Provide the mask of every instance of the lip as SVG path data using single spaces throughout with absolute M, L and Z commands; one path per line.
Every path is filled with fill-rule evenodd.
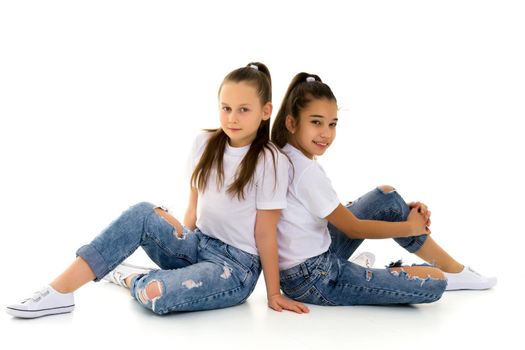
M 316 146 L 321 148 L 323 149 L 325 149 L 331 144 L 327 143 L 329 142 L 325 143 L 320 142 L 312 141 Z
M 228 130 L 234 132 L 242 130 L 239 128 L 228 128 Z

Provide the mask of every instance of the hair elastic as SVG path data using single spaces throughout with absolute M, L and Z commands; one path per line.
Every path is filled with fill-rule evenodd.
M 258 71 L 259 69 L 257 65 L 251 64 L 248 66 L 253 69 Z
M 309 77 L 306 77 L 306 81 L 307 83 L 311 82 L 315 82 L 316 80 L 316 78 L 311 76 L 307 76 Z

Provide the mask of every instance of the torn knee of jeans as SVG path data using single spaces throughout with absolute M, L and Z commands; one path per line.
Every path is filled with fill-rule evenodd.
M 158 215 L 170 224 L 174 229 L 173 234 L 179 239 L 184 239 L 185 237 L 184 229 L 178 220 L 170 214 L 169 213 L 165 207 L 158 207 L 154 208 L 154 210 L 157 214 Z
M 381 185 L 383 186 L 379 186 L 380 190 L 384 193 L 389 193 L 394 192 L 396 191 L 394 187 L 387 185 Z
M 146 304 L 150 302 L 154 303 L 161 297 L 163 292 L 161 283 L 157 280 L 152 280 L 143 288 L 138 291 L 137 296 L 141 303 Z
M 398 277 L 400 276 L 405 278 L 406 279 L 411 281 L 415 281 L 419 282 L 420 286 L 422 286 L 429 280 L 440 280 L 432 277 L 433 276 L 427 275 L 426 277 L 422 277 L 415 275 L 410 274 L 401 267 L 400 266 L 397 270 L 394 269 L 390 269 L 390 273 L 395 276 Z

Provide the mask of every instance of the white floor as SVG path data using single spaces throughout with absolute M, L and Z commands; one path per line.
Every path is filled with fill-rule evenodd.
M 138 348 L 147 346 L 151 348 L 210 349 L 279 348 L 318 349 L 335 346 L 350 349 L 376 349 L 380 346 L 386 346 L 390 349 L 442 349 L 448 347 L 458 348 L 485 349 L 522 343 L 520 333 L 520 317 L 523 313 L 523 305 L 517 301 L 523 288 L 508 283 L 512 278 L 510 271 L 498 275 L 500 282 L 493 290 L 481 292 L 447 292 L 440 301 L 429 305 L 386 307 L 369 306 L 351 307 L 324 307 L 310 306 L 311 314 L 297 315 L 289 312 L 277 313 L 266 307 L 264 285 L 261 278 L 254 293 L 244 305 L 227 309 L 203 312 L 187 313 L 158 316 L 141 307 L 123 288 L 105 282 L 89 284 L 76 293 L 76 309 L 74 313 L 31 320 L 14 319 L 5 314 L 0 316 L 1 348 L 6 349 L 6 345 L 23 342 L 25 348 L 46 347 L 54 345 L 84 349 L 112 346 Z M 19 295 L 3 288 L 6 297 L 15 300 Z M 17 277 L 21 284 L 29 287 L 29 282 Z
M 432 305 L 392 307 L 311 307 L 311 314 L 276 313 L 266 307 L 263 279 L 245 305 L 224 310 L 157 316 L 140 307 L 124 289 L 106 283 L 90 284 L 75 293 L 77 309 L 72 314 L 29 320 L 14 319 L 0 310 L 0 349 L 174 349 L 314 349 L 319 350 L 404 349 L 523 349 L 524 283 L 522 261 L 525 232 L 522 225 L 525 170 L 523 166 L 525 97 L 524 4 L 517 1 L 367 1 L 170 1 L 169 2 L 105 1 L 0 1 L 0 216 L 1 252 L 0 309 L 49 282 L 73 258 L 76 248 L 88 242 L 128 206 L 144 200 L 168 206 L 180 219 L 187 201 L 184 170 L 190 145 L 198 129 L 218 127 L 217 90 L 226 73 L 255 59 L 267 63 L 271 69 L 275 114 L 291 77 L 301 70 L 318 74 L 333 88 L 340 106 L 337 141 L 320 160 L 342 201 L 353 200 L 379 184 L 396 186 L 407 201 L 421 200 L 432 208 L 432 236 L 456 258 L 483 273 L 499 277 L 499 285 L 487 292 L 450 292 Z M 365 243 L 360 249 L 376 253 L 379 267 L 402 256 L 407 263 L 417 261 L 388 240 Z

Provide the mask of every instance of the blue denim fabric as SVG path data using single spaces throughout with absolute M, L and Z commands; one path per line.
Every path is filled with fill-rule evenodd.
M 192 231 L 185 228 L 183 238 L 178 238 L 174 227 L 154 211 L 155 206 L 148 203 L 139 203 L 125 211 L 89 244 L 80 248 L 77 252 L 90 266 L 94 272 L 98 281 L 134 252 L 138 247 L 142 247 L 148 255 L 161 269 L 134 278 L 131 284 L 131 295 L 143 305 L 159 315 L 175 311 L 192 311 L 222 308 L 243 303 L 254 289 L 261 270 L 259 258 L 204 234 L 198 230 Z M 160 283 L 161 296 L 153 300 L 144 297 L 144 290 L 148 283 Z
M 332 243 L 328 251 L 280 273 L 282 290 L 288 297 L 302 302 L 320 305 L 349 305 L 372 304 L 379 305 L 429 303 L 440 299 L 447 284 L 446 280 L 440 280 L 429 278 L 423 279 L 415 277 L 411 278 L 404 272 L 397 273 L 387 269 L 375 269 L 362 267 L 347 260 L 363 241 L 362 239 L 351 239 L 332 225 L 329 225 Z M 361 219 L 392 221 L 406 221 L 410 210 L 408 206 L 396 191 L 385 193 L 381 188 L 377 188 L 347 206 L 352 213 Z M 426 234 L 414 237 L 402 238 L 396 238 L 395 241 L 410 252 L 415 252 L 421 247 L 426 239 Z
M 410 212 L 410 209 L 402 197 L 395 191 L 385 193 L 382 189 L 378 187 L 359 198 L 355 201 L 350 203 L 346 206 L 357 218 L 364 220 L 374 220 L 394 222 L 406 221 Z M 350 238 L 330 223 L 328 223 L 328 227 L 331 237 L 332 242 L 329 250 L 343 259 L 348 259 L 364 240 L 362 239 L 352 239 Z M 417 252 L 423 245 L 427 237 L 426 233 L 418 236 L 398 238 L 393 238 L 397 243 L 411 253 Z

